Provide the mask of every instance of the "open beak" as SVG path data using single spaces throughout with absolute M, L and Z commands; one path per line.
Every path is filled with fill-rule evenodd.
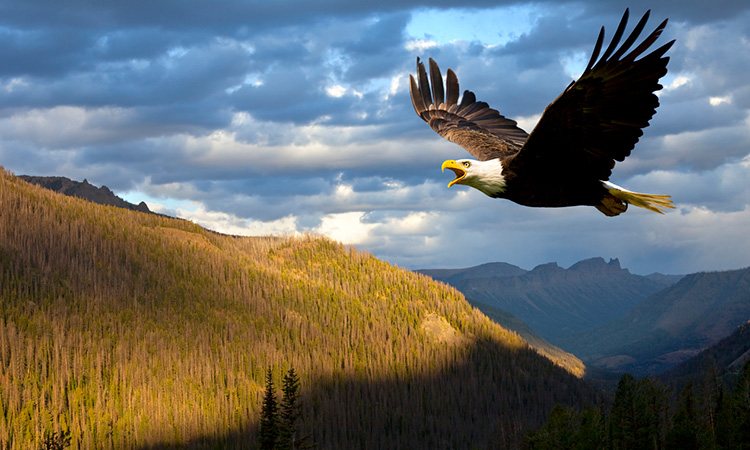
M 456 178 L 449 183 L 448 188 L 455 184 L 460 182 L 466 176 L 466 172 L 461 165 L 454 160 L 446 160 L 441 167 L 441 171 L 444 171 L 446 168 L 452 170 L 455 174 Z

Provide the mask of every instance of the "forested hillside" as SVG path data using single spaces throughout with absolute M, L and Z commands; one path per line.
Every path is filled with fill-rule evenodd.
M 241 238 L 219 235 L 186 221 L 93 204 L 31 185 L 2 170 L 0 174 L 0 438 L 4 449 L 38 449 L 45 433 L 70 430 L 72 449 L 255 448 L 266 370 L 270 366 L 278 384 L 290 366 L 300 375 L 302 418 L 300 429 L 322 448 L 502 448 L 519 440 L 527 426 L 542 423 L 555 403 L 578 407 L 593 401 L 594 393 L 578 378 L 535 353 L 516 334 L 506 331 L 467 303 L 457 291 L 425 277 L 386 264 L 371 256 L 319 237 Z

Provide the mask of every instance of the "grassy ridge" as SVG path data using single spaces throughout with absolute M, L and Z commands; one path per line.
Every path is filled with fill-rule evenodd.
M 469 305 L 457 291 L 326 239 L 310 236 L 291 238 L 239 238 L 215 234 L 189 222 L 97 205 L 32 186 L 3 171 L 0 178 L 0 443 L 13 450 L 37 447 L 45 431 L 70 430 L 74 449 L 253 447 L 258 423 L 265 369 L 272 366 L 279 378 L 292 365 L 302 377 L 304 427 L 323 448 L 386 447 L 438 448 L 456 444 L 484 447 L 488 442 L 513 439 L 528 424 L 540 424 L 555 402 L 578 406 L 593 397 L 580 380 L 534 353 L 516 334 L 506 331 Z M 446 340 L 423 326 L 427 318 L 442 318 L 460 339 Z

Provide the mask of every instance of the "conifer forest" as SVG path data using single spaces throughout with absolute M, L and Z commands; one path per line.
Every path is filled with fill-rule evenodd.
M 324 238 L 309 236 L 240 238 L 213 233 L 187 221 L 99 205 L 32 186 L 3 170 L 0 178 L 0 442 L 5 450 L 39 449 L 52 433 L 69 433 L 70 449 L 257 448 L 267 371 L 277 387 L 292 367 L 299 376 L 300 433 L 321 448 L 485 448 L 505 442 L 520 442 L 529 425 L 542 425 L 555 404 L 577 408 L 596 402 L 597 394 L 577 375 L 536 353 L 514 333 L 503 329 L 467 303 L 456 290 Z
M 738 450 L 750 448 L 750 362 L 746 362 L 737 375 L 727 383 L 715 364 L 706 359 L 697 382 L 689 380 L 676 390 L 658 379 L 649 377 L 638 380 L 626 373 L 620 380 L 612 403 L 588 407 L 581 411 L 556 405 L 544 426 L 528 434 L 524 448 L 530 450 L 574 449 L 579 450 L 611 449 L 616 450 Z

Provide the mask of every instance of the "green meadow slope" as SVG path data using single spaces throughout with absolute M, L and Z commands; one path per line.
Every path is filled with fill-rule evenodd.
M 7 450 L 38 448 L 46 431 L 70 430 L 71 449 L 255 448 L 266 370 L 272 367 L 278 384 L 290 366 L 301 375 L 302 419 L 298 427 L 322 448 L 483 448 L 517 440 L 526 427 L 542 423 L 556 402 L 576 407 L 593 401 L 595 393 L 580 380 L 580 366 L 573 364 L 569 372 L 531 350 L 516 334 L 503 329 L 467 303 L 457 290 L 317 236 L 239 238 L 212 233 L 190 222 L 99 205 L 54 193 L 0 171 L 0 441 Z

